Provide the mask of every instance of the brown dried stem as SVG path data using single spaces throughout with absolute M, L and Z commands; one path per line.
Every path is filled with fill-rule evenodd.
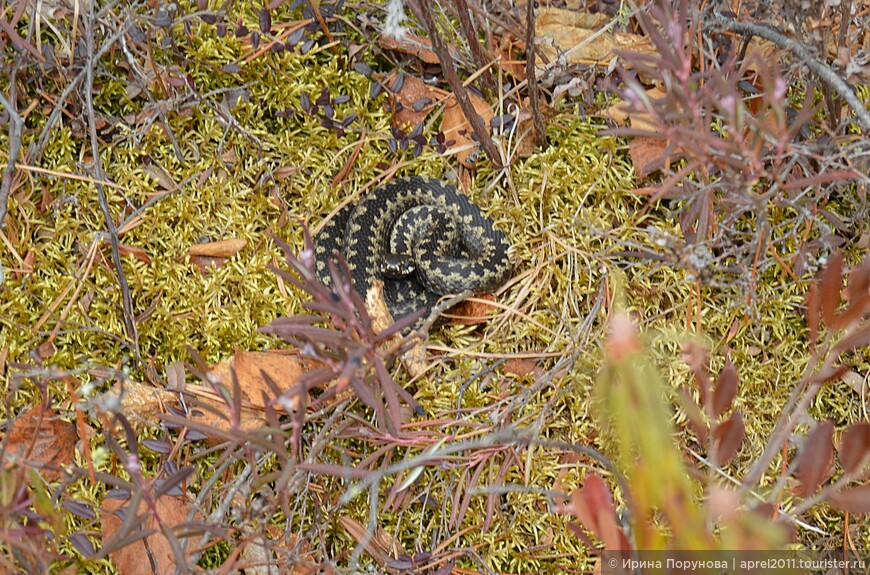
M 536 72 L 535 67 L 535 29 L 534 2 L 531 0 L 527 0 L 526 25 L 526 50 L 527 54 L 526 63 L 526 73 L 529 101 L 532 116 L 534 132 L 534 141 L 537 145 L 544 144 L 546 140 L 546 135 L 541 112 L 537 88 Z
M 491 56 L 485 54 L 483 49 L 479 41 L 478 35 L 470 16 L 469 6 L 465 0 L 454 0 L 459 21 L 469 45 L 469 48 L 477 66 L 482 70 L 481 79 L 485 87 L 493 93 L 496 93 L 497 87 L 495 80 L 489 69 L 489 63 L 492 59 Z
M 483 149 L 490 160 L 496 167 L 503 167 L 500 155 L 492 139 L 489 131 L 482 119 L 477 113 L 469 97 L 466 89 L 456 73 L 455 65 L 445 41 L 439 32 L 430 7 L 426 1 L 417 4 L 421 18 L 432 42 L 433 49 L 438 57 L 444 74 L 456 97 L 458 103 Z

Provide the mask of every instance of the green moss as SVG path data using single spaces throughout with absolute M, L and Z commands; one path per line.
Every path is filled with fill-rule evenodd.
M 168 53 L 157 51 L 155 57 L 175 78 L 190 78 L 198 95 L 165 82 L 165 127 L 146 97 L 129 95 L 124 57 L 118 53 L 94 98 L 98 115 L 125 121 L 101 135 L 101 159 L 110 211 L 118 225 L 141 219 L 121 236 L 121 243 L 148 256 L 147 263 L 129 254 L 121 257 L 136 313 L 150 312 L 138 325 L 141 355 L 161 373 L 165 365 L 187 358 L 187 344 L 212 363 L 227 358 L 235 348 L 261 349 L 280 345 L 256 331 L 276 317 L 301 312 L 301 299 L 293 288 L 285 299 L 268 265 L 284 261 L 269 233 L 301 247 L 301 221 L 314 226 L 343 200 L 374 180 L 387 164 L 405 162 L 398 174 L 448 175 L 454 162 L 427 151 L 419 158 L 393 156 L 388 147 L 390 118 L 380 99 L 368 99 L 369 79 L 349 70 L 331 51 L 268 53 L 247 63 L 247 45 L 231 36 L 219 39 L 212 27 L 195 20 L 189 37 L 179 23 L 165 32 L 181 44 L 186 60 L 183 71 Z M 617 267 L 625 270 L 627 305 L 649 336 L 653 360 L 673 389 L 691 381 L 679 351 L 698 314 L 718 368 L 727 350 L 741 375 L 739 403 L 745 412 L 748 441 L 734 466 L 744 469 L 760 452 L 784 401 L 806 362 L 801 286 L 776 266 L 761 270 L 751 290 L 732 280 L 723 287 L 697 284 L 680 266 L 675 246 L 660 246 L 648 227 L 679 237 L 679 228 L 666 203 L 654 206 L 633 193 L 632 166 L 616 140 L 598 135 L 596 123 L 564 113 L 548 124 L 549 147 L 513 164 L 508 175 L 482 163 L 469 193 L 511 238 L 515 278 L 498 299 L 511 309 L 481 328 L 449 326 L 432 336 L 431 372 L 411 384 L 432 418 L 453 417 L 459 405 L 467 418 L 450 433 L 478 433 L 489 426 L 512 424 L 550 439 L 587 445 L 596 441 L 589 410 L 589 387 L 600 366 L 610 275 Z M 56 174 L 29 173 L 10 203 L 5 232 L 19 257 L 34 253 L 33 273 L 18 273 L 20 261 L 5 248 L 0 255 L 6 279 L 0 291 L 0 347 L 12 362 L 23 361 L 58 328 L 49 367 L 80 372 L 81 383 L 100 382 L 87 368 L 126 364 L 131 352 L 126 342 L 119 287 L 106 242 L 98 244 L 89 266 L 90 251 L 105 228 L 94 183 L 63 176 L 85 173 L 80 163 L 90 155 L 90 141 L 67 121 L 54 129 L 39 166 Z M 476 548 L 494 570 L 520 573 L 576 564 L 585 553 L 560 516 L 548 514 L 537 491 L 501 495 L 489 531 L 467 530 L 456 545 Z M 408 550 L 435 546 L 452 534 L 420 528 L 445 522 L 443 513 L 415 503 L 401 514 L 382 513 L 382 526 L 401 540 Z M 537 375 L 518 379 L 499 368 L 459 393 L 460 388 L 498 358 L 515 354 L 540 355 L 539 368 L 552 369 L 559 355 L 574 354 L 576 360 L 533 394 Z M 507 472 L 506 483 L 551 490 L 562 464 L 554 451 L 539 449 Z M 350 131 L 340 136 L 300 109 L 302 94 L 316 98 L 324 88 L 351 99 L 336 108 L 336 117 L 360 114 Z M 246 248 L 206 275 L 189 261 L 188 248 L 205 239 L 247 239 Z M 856 402 L 843 401 L 844 387 L 831 385 L 816 401 L 815 412 L 843 423 L 860 419 Z M 771 207 L 767 214 L 778 254 L 787 262 L 799 247 L 787 228 L 788 209 Z M 438 501 L 451 501 L 462 466 L 424 472 L 423 483 Z M 481 524 L 486 514 L 486 487 L 495 481 L 496 466 L 484 471 L 462 528 Z M 341 439 L 327 452 L 333 463 L 372 454 L 372 445 Z M 36 401 L 35 387 L 27 384 L 0 413 L 6 419 Z M 51 108 L 38 107 L 28 116 L 24 147 L 34 143 Z M 323 518 L 315 504 L 302 503 L 290 526 L 296 532 Z M 352 543 L 336 522 L 324 547 L 338 557 Z M 348 484 L 328 477 L 320 482 L 327 500 L 335 500 Z M 331 184 L 365 134 L 365 142 L 348 175 L 337 185 Z M 575 465 L 561 480 L 564 490 L 581 484 L 584 468 Z M 234 8 L 252 31 L 257 28 L 255 8 L 245 5 Z M 369 510 L 356 500 L 342 511 L 364 522 Z M 229 552 L 225 546 L 210 552 L 202 563 L 214 566 Z M 100 498 L 83 482 L 73 489 L 95 505 Z M 52 397 L 68 399 L 69 389 L 57 381 L 50 386 Z M 394 459 L 422 451 L 418 446 L 396 450 Z M 740 222 L 740 231 L 751 234 L 755 220 Z M 199 476 L 209 475 L 209 461 L 199 461 Z M 242 67 L 238 74 L 221 71 L 234 61 Z M 166 133 L 174 135 L 183 158 L 179 158 Z M 283 5 L 272 18 L 291 18 Z M 6 132 L 0 134 L 0 148 L 9 149 Z M 38 330 L 33 326 L 56 304 Z M 737 305 L 752 295 L 752 306 Z M 69 297 L 81 285 L 75 303 Z

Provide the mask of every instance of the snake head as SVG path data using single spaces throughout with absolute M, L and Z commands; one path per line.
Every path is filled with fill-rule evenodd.
M 416 264 L 412 256 L 401 254 L 387 253 L 382 256 L 380 268 L 380 273 L 382 277 L 389 279 L 401 279 L 411 277 L 416 271 Z

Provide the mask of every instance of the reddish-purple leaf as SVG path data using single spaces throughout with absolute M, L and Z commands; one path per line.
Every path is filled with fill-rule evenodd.
M 810 381 L 813 383 L 825 383 L 836 380 L 842 377 L 848 370 L 848 366 L 830 366 L 821 371 L 816 373 L 811 376 Z
M 155 500 L 166 494 L 174 495 L 179 493 L 171 493 L 181 489 L 182 484 L 196 469 L 192 466 L 187 466 L 180 469 L 164 480 L 159 480 L 154 483 L 155 488 L 153 496 Z
M 840 463 L 846 473 L 851 473 L 859 471 L 867 462 L 870 457 L 870 423 L 864 422 L 860 422 L 849 426 L 843 434 L 839 451 L 839 457 Z
M 834 353 L 842 353 L 870 345 L 870 325 L 866 325 L 859 329 L 851 333 L 839 341 L 834 348 Z
M 164 454 L 169 454 L 172 450 L 172 446 L 169 442 L 164 440 L 159 440 L 147 439 L 142 441 L 142 445 L 153 451 Z
M 76 550 L 86 558 L 93 557 L 95 550 L 89 538 L 82 533 L 77 532 L 69 537 L 69 541 Z
M 719 466 L 727 465 L 737 454 L 743 442 L 745 434 L 745 426 L 743 421 L 741 412 L 738 410 L 732 414 L 730 418 L 716 425 L 713 431 L 713 435 L 715 451 L 715 464 Z
M 87 520 L 92 520 L 96 518 L 96 513 L 89 505 L 75 501 L 67 501 L 63 503 L 64 508 L 71 512 L 74 515 Z
M 720 416 L 730 409 L 736 396 L 738 385 L 738 373 L 729 359 L 719 374 L 716 381 L 713 396 L 713 414 L 716 418 Z
M 863 485 L 844 489 L 833 495 L 830 499 L 831 504 L 837 508 L 843 511 L 855 514 L 865 514 L 870 513 L 870 485 Z
M 799 494 L 805 497 L 815 492 L 818 487 L 828 479 L 833 461 L 833 426 L 830 422 L 824 421 L 818 424 L 809 434 L 804 443 L 800 452 L 796 476 L 800 482 Z
M 814 345 L 817 340 L 820 322 L 820 301 L 818 284 L 814 283 L 809 286 L 805 299 L 807 311 L 807 315 L 806 319 L 808 327 L 810 344 Z
M 837 309 L 839 305 L 843 274 L 842 270 L 843 258 L 841 252 L 836 252 L 831 255 L 829 262 L 822 272 L 820 278 L 820 305 L 822 318 L 826 324 L 830 325 L 835 321 Z
M 263 7 L 260 11 L 258 15 L 259 25 L 261 31 L 265 34 L 271 33 L 271 29 L 272 23 L 271 16 L 270 12 L 267 7 Z
M 451 561 L 446 563 L 436 570 L 432 575 L 451 575 L 456 564 Z
M 868 294 L 868 289 L 870 289 L 870 256 L 863 261 L 861 265 L 855 268 L 850 272 L 847 284 L 847 297 L 848 301 L 853 302 Z
M 290 50 L 297 44 L 299 43 L 304 36 L 306 31 L 304 27 L 301 27 L 288 34 L 285 44 L 286 49 Z
M 870 310 L 870 294 L 866 294 L 851 301 L 850 305 L 838 316 L 836 324 L 832 326 L 838 329 L 844 328 L 866 316 Z

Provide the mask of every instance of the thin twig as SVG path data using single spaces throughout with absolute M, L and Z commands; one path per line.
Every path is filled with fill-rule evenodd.
M 470 16 L 469 6 L 465 0 L 454 0 L 458 18 L 464 34 L 469 46 L 470 51 L 478 68 L 482 70 L 481 79 L 485 87 L 495 95 L 497 89 L 496 82 L 489 68 L 492 57 L 484 53 L 484 51 L 479 41 L 478 35 Z
M 863 102 L 856 96 L 852 87 L 831 68 L 828 64 L 821 61 L 804 45 L 775 31 L 768 27 L 755 23 L 734 21 L 718 13 L 713 13 L 713 20 L 718 26 L 737 33 L 747 35 L 753 35 L 769 41 L 793 53 L 812 71 L 823 81 L 833 88 L 852 108 L 865 132 L 870 133 L 870 113 Z
M 503 167 L 499 153 L 492 139 L 488 129 L 474 107 L 463 84 L 457 75 L 453 59 L 450 54 L 446 43 L 438 31 L 430 6 L 426 1 L 418 2 L 418 9 L 431 40 L 433 49 L 438 57 L 445 76 L 453 91 L 459 105 L 465 117 L 471 126 L 474 133 L 491 162 L 497 167 Z
M 9 115 L 9 152 L 8 161 L 0 185 L 0 228 L 2 228 L 7 210 L 8 199 L 11 192 L 16 163 L 21 147 L 21 139 L 24 121 L 17 111 L 16 83 L 17 67 L 10 73 L 10 89 L 8 101 L 0 92 L 0 103 L 7 111 Z
M 93 104 L 94 80 L 94 74 L 97 63 L 97 53 L 95 49 L 94 35 L 95 22 L 94 3 L 90 3 L 89 15 L 86 21 L 87 64 L 84 89 L 93 164 L 96 179 L 95 186 L 97 190 L 99 204 L 105 220 L 107 232 L 111 243 L 112 259 L 121 289 L 124 321 L 127 335 L 137 358 L 140 359 L 137 331 L 133 306 L 132 298 L 120 258 L 119 244 L 116 227 L 110 211 L 104 186 L 100 182 L 106 179 L 102 170 L 98 136 L 96 130 L 95 112 Z
M 528 84 L 528 94 L 534 132 L 534 141 L 536 145 L 546 144 L 546 135 L 538 95 L 535 65 L 535 31 L 534 0 L 527 0 L 526 37 L 526 76 Z

